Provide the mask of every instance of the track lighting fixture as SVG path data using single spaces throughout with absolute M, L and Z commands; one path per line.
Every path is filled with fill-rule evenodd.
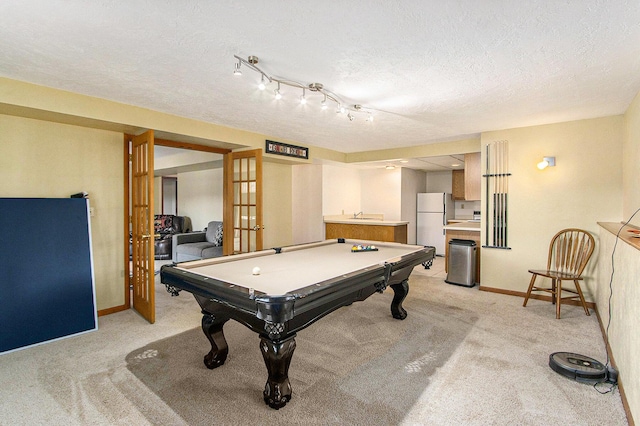
M 261 75 L 260 82 L 258 86 L 260 90 L 264 90 L 269 83 L 276 82 L 278 87 L 274 91 L 274 95 L 277 100 L 281 99 L 282 95 L 280 91 L 281 84 L 298 89 L 302 89 L 302 94 L 300 97 L 300 103 L 304 105 L 307 101 L 306 94 L 306 90 L 323 95 L 323 99 L 320 103 L 321 109 L 324 110 L 328 108 L 328 101 L 333 101 L 336 105 L 336 113 L 345 114 L 350 122 L 355 119 L 355 113 L 367 113 L 366 122 L 373 122 L 373 116 L 371 108 L 366 108 L 358 104 L 348 106 L 341 100 L 339 96 L 325 88 L 322 83 L 314 83 L 304 84 L 289 79 L 272 77 L 257 66 L 259 60 L 257 56 L 249 56 L 246 60 L 234 54 L 234 56 L 238 61 L 235 65 L 234 75 L 242 75 L 241 66 L 243 64 Z

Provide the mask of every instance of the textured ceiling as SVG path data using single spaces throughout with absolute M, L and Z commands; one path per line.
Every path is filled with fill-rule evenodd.
M 85 1 L 22 0 L 0 2 L 0 76 L 89 95 L 264 134 L 269 137 L 350 152 L 410 146 L 460 138 L 484 131 L 622 114 L 640 89 L 640 2 L 619 0 L 514 1 L 510 0 L 322 1 L 271 1 L 101 0 Z M 353 122 L 331 109 L 319 110 L 320 95 L 307 92 L 309 103 L 303 106 L 296 102 L 302 91 L 282 86 L 283 100 L 273 100 L 273 85 L 261 93 L 257 88 L 259 75 L 245 67 L 241 77 L 232 74 L 236 62 L 233 56 L 259 56 L 259 66 L 270 75 L 306 83 L 319 82 L 349 104 L 360 104 L 373 110 L 376 118 L 371 124 L 358 115 Z

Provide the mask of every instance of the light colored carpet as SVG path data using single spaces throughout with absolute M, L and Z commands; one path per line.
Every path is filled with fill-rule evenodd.
M 233 320 L 224 327 L 230 350 L 225 366 L 210 371 L 201 360 L 210 347 L 199 326 L 201 317 L 197 303 L 188 292 L 172 299 L 160 285 L 156 295 L 158 321 L 150 326 L 132 310 L 99 318 L 99 331 L 0 356 L 0 424 L 138 424 L 170 425 L 275 424 L 315 424 L 544 425 L 627 425 L 618 391 L 603 396 L 588 385 L 577 383 L 558 375 L 548 367 L 548 354 L 558 351 L 576 352 L 604 361 L 606 356 L 595 314 L 587 318 L 579 307 L 563 306 L 563 320 L 556 321 L 552 304 L 533 300 L 523 309 L 522 299 L 445 284 L 440 257 L 429 272 L 417 267 L 410 279 L 410 293 L 404 305 L 410 315 L 404 322 L 392 319 L 389 310 L 391 290 L 338 310 L 298 334 L 296 348 L 289 373 L 293 388 L 293 399 L 279 411 L 266 407 L 261 396 L 267 373 L 258 348 L 258 336 Z

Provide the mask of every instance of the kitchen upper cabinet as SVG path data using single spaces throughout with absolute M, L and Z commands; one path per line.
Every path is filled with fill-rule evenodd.
M 475 153 L 465 154 L 465 169 L 464 174 L 465 200 L 481 200 L 481 153 Z
M 452 170 L 452 198 L 455 200 L 465 200 L 465 170 Z

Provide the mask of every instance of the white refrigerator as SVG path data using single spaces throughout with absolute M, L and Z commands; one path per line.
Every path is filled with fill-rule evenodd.
M 443 228 L 447 224 L 449 220 L 454 218 L 454 203 L 450 193 L 417 193 L 417 231 L 416 242 L 418 245 L 431 246 L 435 247 L 436 255 L 444 256 L 445 252 L 445 232 Z

